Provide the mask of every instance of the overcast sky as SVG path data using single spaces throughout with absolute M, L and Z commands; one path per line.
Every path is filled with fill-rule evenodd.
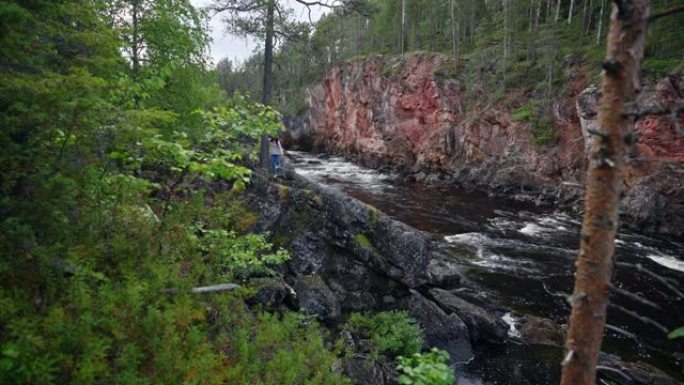
M 215 64 L 222 59 L 227 57 L 234 61 L 243 61 L 250 56 L 257 45 L 253 40 L 240 38 L 226 33 L 225 27 L 221 21 L 221 16 L 219 15 L 212 18 L 209 23 L 212 42 L 210 46 L 210 53 L 213 63 Z M 290 6 L 296 10 L 296 15 L 299 20 L 308 21 L 309 18 L 307 8 L 293 0 L 280 0 L 285 2 Z M 311 19 L 314 21 L 318 20 L 325 11 L 325 9 L 319 6 L 313 6 L 311 9 Z M 204 7 L 212 3 L 212 0 L 191 0 L 191 3 L 197 7 Z

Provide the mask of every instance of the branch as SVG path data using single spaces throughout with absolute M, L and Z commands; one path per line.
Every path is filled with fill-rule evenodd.
M 228 283 L 226 284 L 222 284 L 209 286 L 197 287 L 191 289 L 190 291 L 193 293 L 203 293 L 212 292 L 229 291 L 234 290 L 240 288 L 240 286 L 236 284 L 232 283 Z M 176 293 L 178 290 L 175 288 L 168 288 L 164 290 L 167 293 Z
M 636 312 L 632 311 L 614 303 L 609 303 L 608 306 L 617 309 L 630 316 L 640 321 L 645 324 L 649 324 L 655 327 L 661 331 L 666 334 L 669 333 L 669 329 L 664 326 L 656 321 L 650 318 L 641 315 Z
M 684 113 L 684 107 L 679 107 L 677 108 L 665 108 L 659 109 L 639 110 L 631 112 L 623 112 L 622 115 L 624 117 L 634 117 L 638 118 L 649 115 L 660 115 L 677 114 Z
M 675 14 L 680 12 L 684 12 L 684 5 L 680 5 L 682 6 L 678 6 L 672 7 L 665 11 L 652 15 L 648 18 L 648 22 L 650 23 L 658 19 Z

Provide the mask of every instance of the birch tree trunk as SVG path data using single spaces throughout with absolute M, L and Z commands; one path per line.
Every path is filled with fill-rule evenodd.
M 610 20 L 606 58 L 603 64 L 602 85 L 602 94 L 599 104 L 598 126 L 601 131 L 594 134 L 591 146 L 585 198 L 585 213 L 582 227 L 579 254 L 576 264 L 575 285 L 572 301 L 572 309 L 566 341 L 567 353 L 563 362 L 561 385 L 595 385 L 597 360 L 604 332 L 609 291 L 609 281 L 612 274 L 615 236 L 618 228 L 618 209 L 623 186 L 624 157 L 626 153 L 626 139 L 635 125 L 633 118 L 625 115 L 625 108 L 633 103 L 639 88 L 641 63 L 643 55 L 649 9 L 647 0 L 621 0 L 614 4 Z
M 406 0 L 402 0 L 401 3 L 401 20 L 400 37 L 400 41 L 402 60 L 404 59 L 404 47 L 405 21 L 406 15 L 405 11 L 406 5 Z
M 450 14 L 451 18 L 452 34 L 452 46 L 454 61 L 454 65 L 456 66 L 458 65 L 459 55 L 458 49 L 459 41 L 459 26 L 455 16 L 456 8 L 456 0 L 451 0 Z
M 574 5 L 575 0 L 570 0 L 570 6 L 569 10 L 567 23 L 570 24 L 571 24 L 572 20 L 572 17 Z
M 265 43 L 264 54 L 263 77 L 262 100 L 262 104 L 267 105 L 270 103 L 271 96 L 272 74 L 273 52 L 273 48 L 275 13 L 275 0 L 269 0 L 266 6 L 266 24 Z M 268 138 L 265 134 L 261 139 L 260 154 L 260 165 L 265 170 L 270 170 L 269 165 L 269 153 Z
M 604 15 L 604 11 L 606 0 L 602 0 L 601 4 L 599 16 L 598 31 L 597 29 L 596 45 L 600 45 L 600 40 L 602 32 L 602 26 Z

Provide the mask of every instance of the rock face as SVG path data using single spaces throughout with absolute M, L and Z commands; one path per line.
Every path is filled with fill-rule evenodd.
M 318 185 L 290 172 L 287 181 L 275 184 L 257 180 L 252 187 L 255 191 L 249 204 L 261 214 L 256 231 L 269 231 L 273 243 L 291 251 L 292 259 L 285 264 L 286 281 L 294 290 L 299 309 L 308 314 L 317 316 L 323 323 L 334 324 L 341 321 L 344 314 L 354 311 L 376 311 L 394 309 L 404 309 L 422 325 L 426 337 L 426 347 L 434 346 L 447 350 L 455 361 L 468 361 L 472 356 L 472 343 L 483 339 L 500 344 L 506 339 L 505 328 L 495 313 L 447 292 L 436 291 L 427 295 L 431 288 L 441 287 L 447 290 L 464 287 L 459 265 L 425 234 L 391 218 L 369 206 L 330 187 Z M 257 294 L 258 303 L 268 305 L 285 302 L 283 285 L 269 285 Z
M 378 56 L 337 66 L 330 70 L 323 81 L 310 89 L 308 99 L 310 106 L 308 121 L 293 137 L 306 137 L 314 149 L 352 156 L 365 165 L 373 167 L 392 166 L 419 179 L 429 178 L 479 187 L 501 194 L 517 194 L 523 190 L 529 195 L 569 202 L 581 198 L 586 166 L 586 152 L 590 128 L 596 123 L 596 88 L 588 88 L 584 77 L 576 70 L 564 97 L 554 101 L 552 121 L 558 139 L 554 145 L 535 146 L 534 130 L 529 123 L 515 120 L 511 107 L 501 104 L 481 106 L 467 98 L 464 86 L 457 81 L 435 75 L 446 70 L 443 58 L 438 55 L 408 55 L 403 61 Z M 632 225 L 655 232 L 684 235 L 684 188 L 681 170 L 684 165 L 684 135 L 668 117 L 650 115 L 639 119 L 636 124 L 637 144 L 626 174 L 627 195 L 623 204 L 626 217 Z M 672 107 L 684 103 L 684 74 L 665 79 L 655 86 L 656 92 L 643 95 L 640 102 L 641 107 Z M 681 114 L 678 123 L 684 125 Z

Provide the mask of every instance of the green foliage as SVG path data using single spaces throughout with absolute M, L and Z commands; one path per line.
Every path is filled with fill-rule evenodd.
M 290 384 L 330 384 L 335 385 L 350 384 L 349 380 L 343 378 L 339 373 L 335 373 L 333 367 L 335 360 L 334 354 L 326 349 L 325 343 L 316 323 L 295 313 L 287 313 L 281 320 L 275 315 L 267 313 L 252 314 L 244 311 L 233 312 L 225 311 L 225 317 L 219 322 L 227 329 L 235 330 L 224 339 L 225 349 L 233 362 L 235 370 L 228 371 L 225 383 Z M 239 310 L 244 304 L 232 302 Z M 230 304 L 224 309 L 233 309 Z
M 660 76 L 666 75 L 671 73 L 682 67 L 683 64 L 681 60 L 674 58 L 649 58 L 644 61 L 643 66 L 644 71 L 654 73 Z
M 376 357 L 381 354 L 391 357 L 398 355 L 411 355 L 419 352 L 422 345 L 422 331 L 419 325 L 412 319 L 408 315 L 407 311 L 383 311 L 375 314 L 371 316 L 358 313 L 352 313 L 348 320 L 348 326 L 353 334 L 357 335 L 364 339 L 368 339 L 372 342 L 371 355 Z
M 2 174 L 0 190 L 0 384 L 129 384 L 176 383 L 199 384 L 249 383 L 258 378 L 260 384 L 340 384 L 345 382 L 333 369 L 336 354 L 327 350 L 315 323 L 304 324 L 291 314 L 283 317 L 254 313 L 245 307 L 241 293 L 193 294 L 193 287 L 231 282 L 271 272 L 270 267 L 287 259 L 288 255 L 265 241 L 265 235 L 248 233 L 256 221 L 255 214 L 243 206 L 240 188 L 249 182 L 250 172 L 243 162 L 256 138 L 280 130 L 279 115 L 270 108 L 249 104 L 242 98 L 227 99 L 202 65 L 205 34 L 198 12 L 186 1 L 69 1 L 1 2 L 0 135 Z M 131 65 L 131 8 L 134 4 L 141 5 L 139 37 L 147 44 L 138 66 Z M 221 102 L 215 110 L 206 107 Z
M 668 334 L 668 339 L 683 338 L 684 338 L 684 327 L 680 327 L 672 331 Z
M 533 143 L 537 146 L 542 146 L 554 143 L 558 140 L 558 134 L 554 126 L 554 120 L 549 116 L 550 112 L 543 102 L 536 100 L 532 100 L 513 111 L 512 118 L 514 121 L 525 122 L 529 124 L 532 129 Z
M 530 104 L 526 104 L 513 111 L 512 118 L 514 121 L 531 122 L 535 114 L 533 110 L 533 106 Z
M 401 373 L 398 379 L 399 384 L 404 385 L 454 385 L 455 379 L 452 368 L 448 367 L 449 353 L 433 348 L 430 352 L 424 353 L 416 353 L 408 357 L 398 357 L 399 364 L 396 369 Z
M 270 272 L 268 267 L 290 260 L 290 255 L 286 250 L 280 249 L 271 253 L 272 245 L 267 242 L 263 234 L 248 234 L 240 236 L 234 231 L 229 231 L 222 229 L 204 229 L 199 226 L 192 226 L 189 230 L 191 239 L 196 241 L 200 250 L 207 255 L 216 266 L 215 270 L 230 280 L 238 273 L 243 276 L 248 276 L 253 274 Z

